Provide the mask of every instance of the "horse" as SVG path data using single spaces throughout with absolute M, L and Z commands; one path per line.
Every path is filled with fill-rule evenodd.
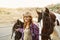
M 57 21 L 57 25 L 59 26 L 59 22 L 57 18 L 56 20 L 56 15 L 55 17 L 54 13 L 50 12 L 48 8 L 45 8 L 45 11 L 41 12 L 38 12 L 37 10 L 38 18 L 38 22 L 40 22 L 42 18 L 43 24 L 43 26 L 41 32 L 41 40 L 51 40 L 50 34 L 51 35 L 53 33 L 55 25 L 55 21 Z
M 14 40 L 15 38 L 15 40 L 19 40 L 22 36 L 22 33 L 18 31 L 14 31 L 16 30 L 14 29 L 23 28 L 23 24 L 25 24 L 18 19 L 16 23 L 14 25 L 12 29 L 12 33 L 11 38 L 11 40 L 14 32 L 15 34 Z

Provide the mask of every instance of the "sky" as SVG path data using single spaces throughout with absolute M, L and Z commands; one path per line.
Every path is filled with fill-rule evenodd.
M 44 7 L 51 4 L 55 4 L 60 3 L 60 0 L 0 0 L 0 7 L 5 8 L 18 8 L 31 7 Z

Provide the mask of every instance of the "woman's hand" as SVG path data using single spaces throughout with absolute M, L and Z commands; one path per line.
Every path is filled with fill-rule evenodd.
M 19 29 L 14 29 L 17 31 L 21 30 L 18 28 Z

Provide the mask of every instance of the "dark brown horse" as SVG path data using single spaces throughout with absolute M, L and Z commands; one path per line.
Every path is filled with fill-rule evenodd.
M 46 7 L 44 12 L 37 12 L 38 14 L 38 21 L 39 23 L 42 18 L 43 20 L 43 27 L 41 33 L 41 39 L 44 40 L 51 40 L 50 34 L 51 35 L 53 33 L 55 25 L 56 17 L 52 12 L 50 12 L 48 8 L 47 9 Z M 57 21 L 57 25 L 59 25 L 58 19 Z
M 21 38 L 22 35 L 23 34 L 18 31 L 15 31 L 15 29 L 19 28 L 23 28 L 23 22 L 22 22 L 18 19 L 16 23 L 14 25 L 12 29 L 12 34 L 11 39 L 13 35 L 14 32 L 15 34 L 15 38 L 13 39 L 18 40 Z

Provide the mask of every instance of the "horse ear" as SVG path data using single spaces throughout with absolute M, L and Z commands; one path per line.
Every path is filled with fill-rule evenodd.
M 49 13 L 49 9 L 47 8 L 45 8 L 45 12 Z
M 36 11 L 38 15 L 42 12 L 40 12 L 36 10 Z
M 41 13 L 37 11 L 38 16 L 39 14 Z

